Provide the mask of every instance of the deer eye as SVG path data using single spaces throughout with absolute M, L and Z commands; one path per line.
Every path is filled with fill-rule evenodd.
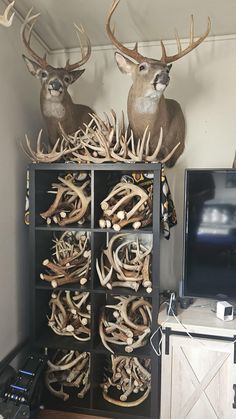
M 148 67 L 144 64 L 141 64 L 139 67 L 139 71 L 142 71 L 146 69 Z
M 47 78 L 48 74 L 46 71 L 42 71 L 41 73 L 41 77 L 44 79 Z
M 64 79 L 64 80 L 66 83 L 70 83 L 70 77 L 69 76 L 65 76 Z

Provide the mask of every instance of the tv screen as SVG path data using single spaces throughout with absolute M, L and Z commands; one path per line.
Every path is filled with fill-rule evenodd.
M 186 170 L 185 181 L 185 206 L 184 255 L 183 292 L 184 296 L 216 298 L 220 293 L 231 299 L 236 299 L 236 170 L 230 169 L 211 169 L 203 170 L 199 169 L 193 170 Z

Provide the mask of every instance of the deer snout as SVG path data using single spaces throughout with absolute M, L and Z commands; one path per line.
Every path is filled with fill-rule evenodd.
M 169 74 L 166 72 L 162 72 L 164 73 L 157 74 L 155 77 L 153 84 L 156 85 L 160 83 L 161 84 L 163 84 L 167 86 L 170 80 Z
M 61 82 L 57 79 L 50 81 L 49 86 L 49 90 L 60 91 L 62 91 L 63 87 Z
M 159 82 L 160 83 L 164 83 L 162 84 L 168 85 L 168 84 L 170 80 L 169 74 L 167 73 L 163 73 L 165 74 L 161 75 Z

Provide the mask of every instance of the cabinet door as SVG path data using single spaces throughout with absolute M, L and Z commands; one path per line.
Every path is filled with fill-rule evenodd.
M 236 419 L 236 410 L 232 406 L 234 398 L 233 384 L 236 384 L 236 366 L 234 363 L 234 346 L 232 342 L 228 342 L 216 340 L 194 338 L 171 335 L 170 338 L 169 355 L 165 354 L 165 345 L 163 345 L 162 364 L 161 410 L 161 419 Z

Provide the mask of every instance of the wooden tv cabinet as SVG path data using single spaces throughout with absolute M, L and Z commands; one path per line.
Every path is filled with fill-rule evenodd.
M 158 320 L 164 334 L 162 345 L 161 414 L 161 419 L 236 419 L 236 320 L 225 322 L 218 319 L 213 311 L 216 303 L 212 300 L 196 299 L 191 307 L 185 310 L 178 309 L 178 318 L 182 325 L 172 316 L 168 318 L 166 312 L 166 306 L 162 305 Z M 191 338 L 186 331 L 190 332 Z

